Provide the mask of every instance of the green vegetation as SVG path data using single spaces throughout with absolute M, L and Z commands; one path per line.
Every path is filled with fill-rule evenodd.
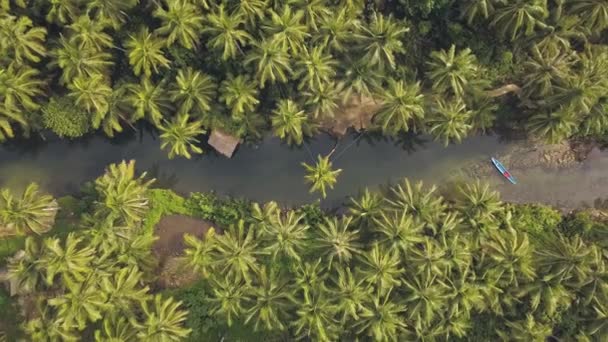
M 529 341 L 549 338 L 599 340 L 608 338 L 604 325 L 606 293 L 606 223 L 599 209 L 564 215 L 546 206 L 505 204 L 493 190 L 481 183 L 463 184 L 449 194 L 441 195 L 436 188 L 404 181 L 380 193 L 367 191 L 349 201 L 342 215 L 326 213 L 314 205 L 288 210 L 273 202 L 261 204 L 207 194 L 192 194 L 185 199 L 169 190 L 149 188 L 153 181 L 136 175 L 134 161 L 111 165 L 79 198 L 62 197 L 54 230 L 42 236 L 3 239 L 3 260 L 27 305 L 18 309 L 15 301 L 1 294 L 0 307 L 15 313 L 10 318 L 12 326 L 0 326 L 9 339 L 27 335 L 32 340 L 51 339 L 76 340 L 90 335 L 102 340 L 112 337 L 127 340 L 190 340 L 231 338 L 241 340 L 307 339 L 319 340 L 405 340 L 426 338 L 483 341 L 510 338 Z M 164 290 L 152 285 L 160 274 L 153 248 L 155 226 L 164 215 L 179 214 L 204 219 L 218 225 L 201 237 L 185 234 L 182 255 L 173 260 L 201 276 L 193 285 Z M 47 201 L 47 195 L 37 195 L 35 199 Z M 4 243 L 15 245 L 4 253 Z
M 552 142 L 573 136 L 603 136 L 607 128 L 606 112 L 608 95 L 605 31 L 608 23 L 604 1 L 475 0 L 375 1 L 218 1 L 68 1 L 30 0 L 4 3 L 0 11 L 0 107 L 0 138 L 5 139 L 46 127 L 63 137 L 76 138 L 98 128 L 110 137 L 141 120 L 147 120 L 160 130 L 162 145 L 172 157 L 201 153 L 199 134 L 218 128 L 248 140 L 260 138 L 263 132 L 272 132 L 289 143 L 299 145 L 320 126 L 327 129 L 342 104 L 361 97 L 373 98 L 380 107 L 370 129 L 392 136 L 409 131 L 431 134 L 444 143 L 457 142 L 472 133 L 503 126 L 523 130 Z

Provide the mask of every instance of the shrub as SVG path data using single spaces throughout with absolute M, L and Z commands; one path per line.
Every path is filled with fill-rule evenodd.
M 518 204 L 507 205 L 513 214 L 511 222 L 514 229 L 527 232 L 533 235 L 539 236 L 537 235 L 555 231 L 562 220 L 562 216 L 560 212 L 548 206 L 537 204 L 526 204 L 522 205 Z
M 185 204 L 186 200 L 182 197 L 171 190 L 163 189 L 150 189 L 148 191 L 149 209 L 144 219 L 144 229 L 147 231 L 152 231 L 155 225 L 160 221 L 163 216 L 170 214 L 178 214 L 189 215 L 190 213 Z
M 90 115 L 83 109 L 79 108 L 69 97 L 52 97 L 49 102 L 43 107 L 42 112 L 43 123 L 45 127 L 51 130 L 61 137 L 74 138 L 80 137 L 89 132 L 91 128 Z
M 187 201 L 186 205 L 191 211 L 193 215 L 203 219 L 211 221 L 221 226 L 227 226 L 236 223 L 240 219 L 251 220 L 250 213 L 251 202 L 245 200 L 232 198 L 222 199 L 213 193 L 193 193 Z

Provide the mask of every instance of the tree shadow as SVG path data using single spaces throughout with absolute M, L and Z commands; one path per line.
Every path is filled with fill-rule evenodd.
M 163 172 L 160 168 L 159 163 L 154 163 L 148 171 L 147 169 L 147 178 L 151 179 L 153 178 L 157 180 L 152 184 L 151 188 L 166 189 L 171 189 L 175 187 L 179 181 L 179 180 L 176 174 L 172 172 Z

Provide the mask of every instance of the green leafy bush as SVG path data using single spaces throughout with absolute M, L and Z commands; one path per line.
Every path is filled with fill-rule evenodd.
M 247 201 L 240 199 L 229 198 L 225 199 L 219 198 L 215 193 L 193 193 L 187 201 L 186 205 L 193 214 L 193 215 L 203 219 L 211 221 L 221 226 L 227 226 L 236 222 L 240 219 L 246 219 L 250 217 L 250 209 L 251 203 Z
M 185 199 L 171 190 L 163 189 L 150 189 L 148 192 L 148 196 L 150 207 L 144 219 L 144 228 L 148 231 L 152 231 L 154 227 L 161 219 L 164 215 L 173 214 L 189 214 L 189 211 L 185 204 Z
M 80 108 L 68 97 L 52 97 L 47 105 L 43 106 L 42 113 L 43 123 L 45 127 L 51 130 L 61 137 L 74 138 L 80 137 L 89 132 L 91 128 L 90 115 L 84 110 Z
M 513 215 L 511 221 L 513 228 L 520 231 L 524 231 L 534 235 L 542 234 L 555 231 L 562 220 L 562 216 L 560 212 L 548 206 L 537 204 L 513 204 L 508 206 Z

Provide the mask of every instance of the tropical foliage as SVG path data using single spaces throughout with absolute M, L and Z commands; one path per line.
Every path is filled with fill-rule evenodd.
M 472 133 L 505 125 L 554 142 L 576 135 L 601 137 L 608 130 L 605 112 L 608 93 L 605 31 L 608 27 L 608 6 L 600 0 L 545 1 L 441 0 L 377 2 L 349 1 L 218 1 L 195 0 L 173 1 L 96 0 L 88 2 L 36 0 L 34 4 L 6 1 L 2 3 L 0 38 L 0 139 L 5 140 L 47 127 L 63 137 L 76 138 L 99 128 L 111 138 L 125 127 L 137 128 L 136 121 L 147 118 L 161 133 L 177 115 L 189 115 L 189 122 L 205 131 L 220 129 L 247 141 L 260 138 L 267 129 L 291 144 L 302 144 L 303 136 L 314 134 L 313 127 L 331 128 L 336 115 L 347 115 L 340 107 L 353 99 L 372 98 L 378 105 L 371 128 L 391 137 L 407 131 L 432 134 L 444 142 L 455 143 Z M 190 145 L 185 135 L 174 136 L 176 145 Z

